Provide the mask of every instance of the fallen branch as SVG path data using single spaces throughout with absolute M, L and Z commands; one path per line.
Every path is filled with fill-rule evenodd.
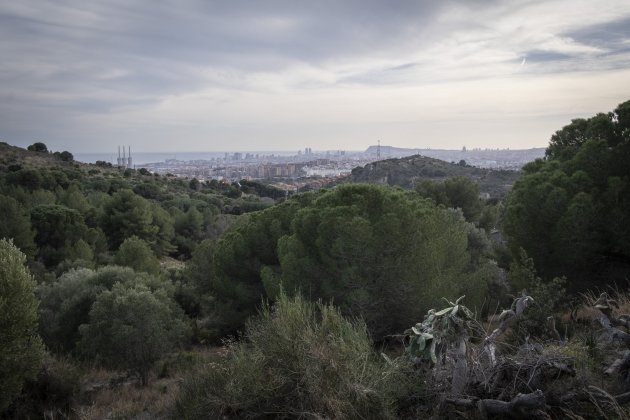
M 446 399 L 445 403 L 453 405 L 460 408 L 472 409 L 476 408 L 483 417 L 490 415 L 498 415 L 507 418 L 548 418 L 544 410 L 546 404 L 544 395 L 541 390 L 537 390 L 528 394 L 518 394 L 509 402 L 493 399 Z

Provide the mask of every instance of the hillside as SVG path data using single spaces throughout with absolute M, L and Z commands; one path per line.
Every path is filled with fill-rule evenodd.
M 503 197 L 521 174 L 517 171 L 483 169 L 466 165 L 454 164 L 432 158 L 416 155 L 397 159 L 390 159 L 374 162 L 361 167 L 355 168 L 347 179 L 348 182 L 378 184 L 411 188 L 423 181 L 430 180 L 437 181 L 455 177 L 465 177 L 477 183 L 482 193 L 487 193 L 492 197 Z
M 18 147 L 10 145 L 5 142 L 0 142 L 0 165 L 20 165 L 34 168 L 57 166 L 66 166 L 83 165 L 87 167 L 87 164 L 82 164 L 73 161 L 69 162 L 60 158 L 58 154 L 31 151 Z

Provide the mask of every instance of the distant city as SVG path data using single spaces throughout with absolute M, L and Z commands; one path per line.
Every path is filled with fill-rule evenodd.
M 518 170 L 527 163 L 544 156 L 545 148 L 538 148 L 522 150 L 498 149 L 468 149 L 464 147 L 459 150 L 429 149 L 412 149 L 376 145 L 368 147 L 365 151 L 318 151 L 308 147 L 295 152 L 221 152 L 162 154 L 140 153 L 141 159 L 132 156 L 130 146 L 119 147 L 117 156 L 101 154 L 77 154 L 77 159 L 89 162 L 104 160 L 116 166 L 128 168 L 145 168 L 153 173 L 198 179 L 204 181 L 270 180 L 281 188 L 289 190 L 298 189 L 306 185 L 326 183 L 348 175 L 356 166 L 362 166 L 375 161 L 416 155 L 420 155 L 455 163 L 461 163 L 482 168 Z

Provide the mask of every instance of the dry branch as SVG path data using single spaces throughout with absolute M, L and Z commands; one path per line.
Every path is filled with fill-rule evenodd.
M 545 403 L 545 396 L 541 390 L 537 390 L 528 394 L 518 394 L 512 400 L 508 402 L 495 399 L 446 399 L 445 403 L 461 408 L 472 409 L 476 408 L 482 417 L 493 416 L 497 415 L 506 418 L 529 418 L 536 419 L 549 417 L 544 413 Z

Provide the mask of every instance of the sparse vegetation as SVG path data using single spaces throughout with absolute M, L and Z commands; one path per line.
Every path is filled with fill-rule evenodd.
M 397 363 L 388 363 L 374 352 L 364 323 L 360 321 L 348 321 L 332 306 L 321 303 L 315 304 L 299 296 L 290 298 L 281 292 L 273 308 L 265 305 L 259 316 L 249 321 L 243 337 L 239 341 L 228 344 L 226 357 L 219 362 L 208 365 L 203 371 L 192 374 L 184 384 L 181 396 L 177 403 L 175 417 L 193 419 L 236 418 L 291 418 L 302 417 L 350 419 L 369 418 L 394 418 L 396 411 L 396 400 L 409 392 L 408 387 L 418 387 L 420 378 L 406 377 L 402 366 Z

